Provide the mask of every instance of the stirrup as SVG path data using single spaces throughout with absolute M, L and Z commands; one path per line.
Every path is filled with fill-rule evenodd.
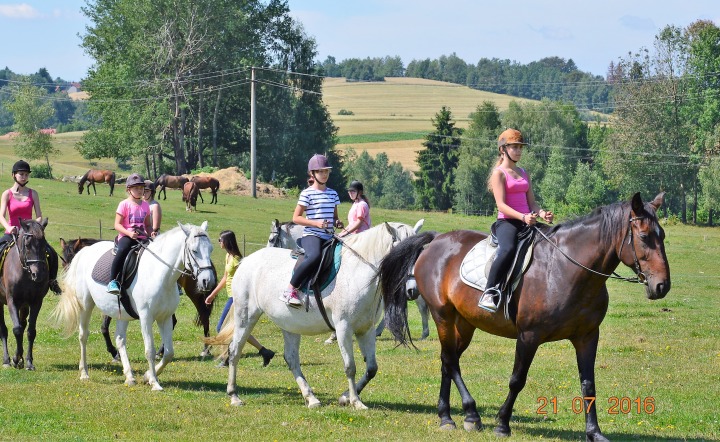
M 497 287 L 486 288 L 478 303 L 478 307 L 492 313 L 496 312 L 501 301 L 501 297 L 502 295 L 500 291 Z

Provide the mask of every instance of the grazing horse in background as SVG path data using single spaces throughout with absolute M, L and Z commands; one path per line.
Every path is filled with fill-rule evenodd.
M 14 244 L 10 245 L 2 267 L 0 283 L 0 336 L 3 346 L 3 366 L 35 370 L 33 359 L 33 347 L 36 334 L 36 321 L 49 287 L 49 271 L 46 253 L 47 243 L 43 232 L 49 221 L 45 218 L 42 223 L 32 220 L 20 220 L 20 224 Z M 8 305 L 8 309 L 13 325 L 13 332 L 16 342 L 15 356 L 10 360 L 7 341 L 8 331 L 4 317 L 4 305 Z M 28 343 L 27 360 L 23 360 L 23 335 L 27 326 Z
M 272 222 L 270 235 L 268 240 L 267 247 L 276 247 L 288 249 L 293 249 L 297 247 L 297 240 L 302 237 L 304 227 L 291 221 L 281 223 L 275 218 Z M 423 330 L 420 340 L 426 339 L 429 335 L 429 322 L 428 317 L 429 310 L 427 305 L 421 297 L 417 297 L 416 301 L 421 317 Z M 385 327 L 384 317 L 382 318 L 376 328 L 376 337 L 380 337 Z M 332 343 L 332 338 L 325 343 Z
M 107 183 L 110 188 L 110 196 L 113 195 L 116 177 L 115 172 L 108 170 L 95 170 L 91 169 L 83 175 L 78 183 L 78 193 L 82 194 L 87 181 L 87 193 L 90 194 L 90 186 L 92 185 L 94 194 L 97 195 L 96 190 L 95 183 Z
M 509 424 L 515 400 L 525 385 L 529 369 L 538 348 L 542 343 L 568 339 L 575 349 L 581 384 L 586 424 L 586 440 L 605 441 L 597 420 L 594 368 L 599 337 L 599 327 L 607 311 L 609 299 L 606 282 L 621 262 L 634 270 L 637 276 L 636 282 L 644 283 L 648 299 L 662 299 L 670 289 L 670 271 L 664 247 L 665 234 L 655 214 L 665 198 L 661 192 L 651 203 L 644 203 L 638 193 L 628 202 L 601 207 L 589 215 L 555 226 L 538 226 L 532 260 L 509 302 L 509 320 L 500 312 L 490 313 L 478 307 L 481 291 L 467 285 L 460 278 L 460 266 L 467 252 L 488 235 L 479 232 L 463 230 L 440 234 L 430 232 L 410 238 L 393 249 L 384 260 L 380 268 L 388 328 L 401 343 L 407 343 L 407 300 L 405 292 L 405 275 L 413 267 L 418 289 L 430 307 L 440 337 L 442 369 L 438 410 L 441 428 L 456 428 L 450 414 L 450 389 L 453 381 L 459 391 L 465 416 L 464 427 L 468 430 L 482 430 L 480 415 L 461 375 L 459 359 L 471 342 L 475 329 L 516 340 L 515 361 L 509 384 L 509 392 L 497 415 L 497 426 L 494 431 L 498 436 L 510 436 Z
M 199 290 L 206 290 L 217 283 L 210 259 L 213 247 L 207 233 L 207 221 L 200 226 L 181 225 L 157 236 L 141 255 L 136 276 L 126 291 L 130 302 L 138 315 L 145 346 L 145 354 L 149 368 L 143 377 L 154 390 L 163 390 L 156 378 L 174 357 L 172 316 L 179 303 L 177 281 L 182 273 L 190 273 Z M 113 246 L 111 241 L 103 241 L 83 248 L 76 254 L 65 273 L 63 293 L 53 315 L 58 325 L 63 325 L 68 335 L 75 329 L 79 329 L 80 353 L 80 380 L 88 379 L 86 349 L 92 310 L 96 306 L 105 314 L 117 318 L 116 341 L 125 376 L 125 384 L 130 386 L 136 383 L 127 353 L 126 338 L 128 323 L 134 319 L 125 309 L 117 296 L 107 293 L 105 284 L 95 281 L 92 274 L 98 260 L 104 255 L 109 254 Z M 155 367 L 155 353 L 153 327 L 153 322 L 157 322 L 165 352 L 159 364 Z
M 197 184 L 199 190 L 210 188 L 212 197 L 210 204 L 217 203 L 217 193 L 220 185 L 219 181 L 215 178 L 208 176 L 193 176 L 190 181 Z M 201 193 L 199 193 L 200 199 L 204 204 L 204 201 Z
M 331 325 L 336 331 L 349 388 L 339 399 L 340 405 L 349 405 L 357 409 L 367 409 L 358 396 L 377 372 L 375 324 L 380 315 L 382 302 L 378 287 L 377 265 L 396 243 L 416 233 L 422 226 L 422 219 L 413 227 L 399 223 L 383 223 L 359 234 L 344 238 L 340 252 L 341 262 L 335 277 L 320 293 L 322 305 L 318 304 L 316 296 L 301 296 L 305 307 L 291 308 L 278 298 L 289 281 L 296 262 L 289 250 L 270 247 L 263 248 L 247 256 L 241 261 L 233 279 L 232 292 L 235 308 L 233 317 L 234 327 L 225 327 L 208 343 L 229 345 L 229 372 L 227 390 L 232 405 L 243 405 L 237 394 L 236 373 L 240 353 L 257 322 L 264 312 L 283 331 L 285 360 L 309 408 L 321 406 L 301 370 L 299 351 L 301 336 L 322 334 L 331 331 Z M 366 372 L 359 381 L 355 381 L 356 369 L 353 346 L 354 334 L 366 365 Z M 319 308 L 325 308 L 325 316 Z
M 182 176 L 175 176 L 166 174 L 162 174 L 155 182 L 155 187 L 157 191 L 158 199 L 161 191 L 163 194 L 163 200 L 166 200 L 166 188 L 177 189 L 182 190 L 184 185 L 189 181 L 189 178 Z
M 196 209 L 197 198 L 199 194 L 199 190 L 195 182 L 186 182 L 183 188 L 183 192 L 182 199 L 186 204 L 186 210 L 191 212 Z
M 214 301 L 209 305 L 205 303 L 206 296 L 216 287 L 211 285 L 208 290 L 202 291 L 198 289 L 190 274 L 183 273 L 179 278 L 178 282 L 197 310 L 197 315 L 195 319 L 195 325 L 201 325 L 203 328 L 203 334 L 206 338 L 210 336 L 210 319 L 214 305 Z M 103 241 L 98 239 L 84 238 L 79 238 L 73 241 L 67 242 L 62 238 L 60 238 L 61 248 L 61 258 L 64 269 L 68 266 L 77 252 L 84 247 Z M 101 332 L 105 341 L 106 348 L 114 360 L 119 360 L 119 354 L 116 347 L 113 345 L 109 330 L 112 318 L 110 316 L 103 314 L 102 319 Z M 200 354 L 201 357 L 205 357 L 210 356 L 210 345 L 204 344 L 203 349 Z M 178 321 L 173 313 L 173 328 Z M 217 282 L 217 274 L 213 263 L 213 271 L 215 274 L 215 279 Z M 164 352 L 162 348 L 158 352 L 159 356 Z

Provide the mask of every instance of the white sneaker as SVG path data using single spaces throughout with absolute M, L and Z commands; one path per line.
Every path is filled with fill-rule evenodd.
M 289 288 L 284 290 L 279 299 L 286 303 L 289 307 L 298 308 L 303 305 L 298 296 L 297 289 L 293 288 Z

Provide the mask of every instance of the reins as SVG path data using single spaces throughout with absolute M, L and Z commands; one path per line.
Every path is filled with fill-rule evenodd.
M 196 259 L 189 253 L 186 240 L 183 249 L 184 250 L 183 257 L 183 262 L 185 265 L 186 269 L 180 269 L 170 264 L 165 261 L 148 247 L 144 242 L 137 242 L 143 249 L 151 254 L 163 264 L 172 270 L 174 270 L 184 275 L 191 276 L 193 280 L 197 280 L 197 276 L 202 270 L 212 268 L 211 266 L 200 266 Z M 188 256 L 195 265 L 190 267 L 192 270 L 193 268 L 197 269 L 197 274 L 192 272 L 187 271 L 188 263 Z
M 646 285 L 648 284 L 645 274 L 642 272 L 634 245 L 633 240 L 632 227 L 631 222 L 645 218 L 643 217 L 629 217 L 628 233 L 625 235 L 629 237 L 628 244 L 632 244 L 633 255 L 636 274 L 635 278 L 624 277 L 613 271 L 612 274 L 606 274 L 590 268 L 582 264 L 567 254 L 535 225 L 531 226 L 557 250 L 565 257 L 574 264 L 592 273 L 605 277 L 619 280 L 627 282 L 640 283 Z M 624 237 L 623 239 L 618 256 L 621 254 L 624 243 Z

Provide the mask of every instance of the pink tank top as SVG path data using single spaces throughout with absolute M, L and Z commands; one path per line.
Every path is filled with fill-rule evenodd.
M 527 192 L 529 189 L 529 183 L 526 172 L 520 167 L 520 172 L 521 178 L 517 179 L 512 177 L 505 169 L 498 167 L 504 174 L 506 178 L 505 183 L 505 201 L 507 205 L 521 213 L 529 213 L 530 211 L 527 196 Z M 506 219 L 511 218 L 500 211 L 498 211 L 498 219 Z
M 20 229 L 20 224 L 19 219 L 21 218 L 25 220 L 31 219 L 34 205 L 33 193 L 31 190 L 28 198 L 23 201 L 18 200 L 13 196 L 12 192 L 10 192 L 8 204 L 9 224 Z

